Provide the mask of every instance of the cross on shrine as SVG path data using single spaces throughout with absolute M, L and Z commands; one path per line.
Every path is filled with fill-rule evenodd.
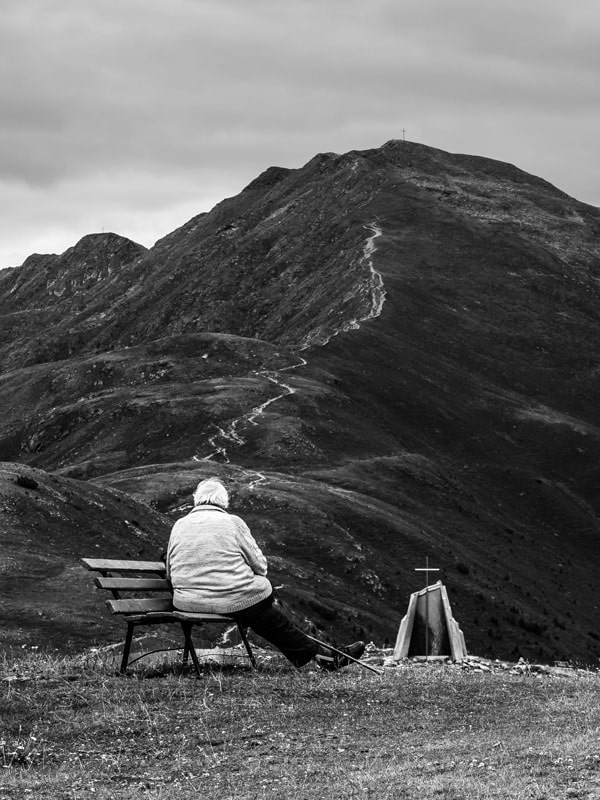
M 428 590 L 429 584 L 429 572 L 440 572 L 439 568 L 433 568 L 429 567 L 429 560 L 426 556 L 426 564 L 425 568 L 415 568 L 415 571 L 422 571 L 426 573 L 425 607 L 425 657 L 427 661 L 429 657 L 429 594 Z
M 426 556 L 426 566 L 423 568 L 415 568 L 415 571 L 422 571 L 426 573 L 426 587 L 430 586 L 429 585 L 429 572 L 440 572 L 439 568 L 433 568 L 429 567 L 429 560 Z

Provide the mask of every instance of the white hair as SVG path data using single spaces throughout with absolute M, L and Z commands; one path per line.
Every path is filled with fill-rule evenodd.
M 200 482 L 193 493 L 194 505 L 211 504 L 227 509 L 229 505 L 229 495 L 224 485 L 216 478 L 209 478 Z

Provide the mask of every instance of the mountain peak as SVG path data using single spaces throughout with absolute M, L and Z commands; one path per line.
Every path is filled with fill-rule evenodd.
M 123 254 L 127 252 L 133 253 L 134 257 L 148 249 L 132 240 L 113 232 L 103 232 L 98 233 L 92 233 L 84 235 L 77 243 L 62 254 L 64 256 L 72 252 L 78 254 L 95 251 L 100 253 L 105 252 L 112 253 L 118 250 Z
M 91 288 L 148 251 L 146 248 L 126 238 L 110 232 L 85 235 L 74 245 L 59 255 L 51 254 L 34 254 L 28 257 L 20 268 L 16 268 L 4 281 L 3 295 L 0 299 L 0 311 L 48 307 Z
M 289 176 L 294 170 L 287 168 L 276 166 L 270 166 L 244 188 L 243 193 L 259 190 L 267 190 Z

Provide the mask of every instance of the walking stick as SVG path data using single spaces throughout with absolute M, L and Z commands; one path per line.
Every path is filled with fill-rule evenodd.
M 304 631 L 305 635 L 314 642 L 332 650 L 332 651 L 369 670 L 380 676 L 384 674 L 384 670 L 379 670 L 372 666 L 363 662 L 340 650 L 334 647 L 330 644 L 317 639 Z M 274 587 L 275 601 L 281 605 L 283 605 L 279 594 L 277 590 L 284 588 L 283 585 Z
M 383 670 L 379 670 L 372 666 L 360 660 L 353 657 L 347 653 L 334 647 L 330 643 L 323 642 L 308 634 L 304 634 L 310 639 L 316 643 L 330 649 L 336 653 L 365 668 L 375 673 L 380 676 L 384 674 Z

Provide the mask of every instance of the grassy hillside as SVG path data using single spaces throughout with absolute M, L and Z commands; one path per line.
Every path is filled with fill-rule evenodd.
M 600 683 L 597 673 L 565 669 L 561 675 L 512 670 L 466 671 L 457 666 L 412 663 L 386 668 L 382 677 L 356 667 L 332 675 L 306 669 L 296 671 L 275 661 L 257 673 L 242 669 L 218 671 L 208 669 L 200 680 L 173 667 L 138 664 L 130 678 L 115 676 L 112 663 L 91 656 L 60 660 L 29 653 L 19 661 L 0 663 L 0 798 L 74 799 L 79 798 L 212 798 L 244 800 L 263 798 L 377 798 L 383 800 L 502 798 L 518 799 L 600 798 L 600 710 L 596 701 Z

